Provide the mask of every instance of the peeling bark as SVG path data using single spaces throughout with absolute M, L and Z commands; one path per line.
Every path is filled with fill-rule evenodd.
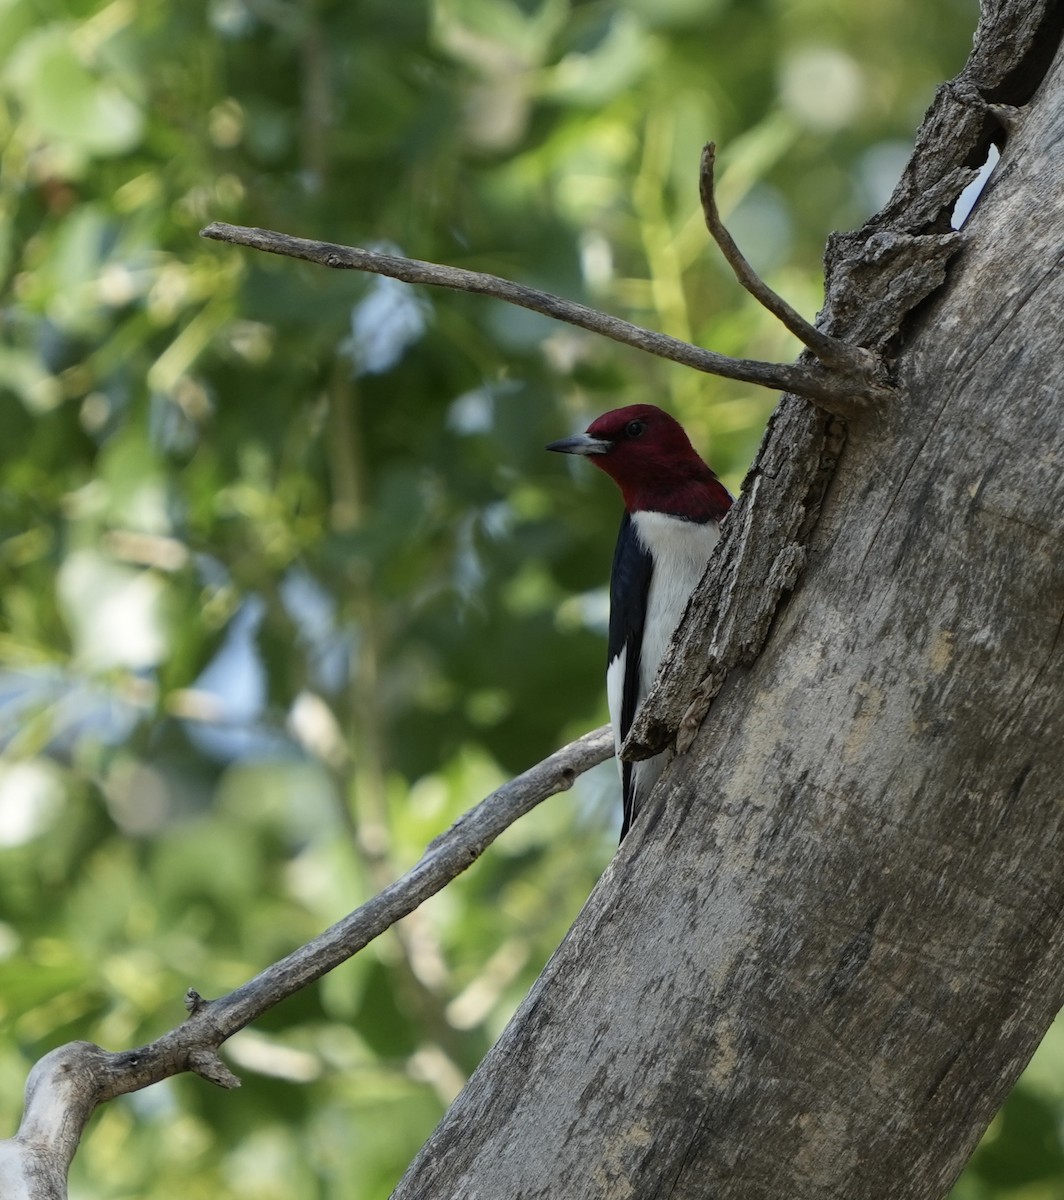
M 896 359 L 908 322 L 944 283 L 950 260 L 961 250 L 966 234 L 953 233 L 949 222 L 960 193 L 976 176 L 993 142 L 1004 143 L 1003 111 L 1013 126 L 1050 65 L 1064 29 L 1064 0 L 1045 0 L 1034 4 L 985 4 L 971 55 L 960 75 L 940 87 L 919 131 L 912 156 L 887 205 L 856 232 L 831 235 L 825 255 L 826 299 L 820 322 L 832 335 Z M 845 436 L 845 427 L 790 395 L 778 407 L 700 589 L 663 662 L 657 682 L 627 738 L 624 757 L 646 759 L 673 745 L 684 750 L 731 669 L 753 661 L 788 588 L 765 585 L 785 581 L 777 564 L 804 562 L 805 540 L 813 528 Z M 881 405 L 864 413 L 869 421 L 894 406 Z M 770 512 L 760 519 L 754 512 L 754 500 Z

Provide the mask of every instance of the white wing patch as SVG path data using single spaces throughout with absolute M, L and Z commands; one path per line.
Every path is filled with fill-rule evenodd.
M 619 752 L 622 740 L 621 735 L 621 717 L 623 701 L 624 681 L 627 658 L 627 646 L 624 646 L 619 655 L 612 659 L 608 665 L 606 680 L 608 708 L 614 735 L 615 751 Z M 618 758 L 619 769 L 621 764 Z

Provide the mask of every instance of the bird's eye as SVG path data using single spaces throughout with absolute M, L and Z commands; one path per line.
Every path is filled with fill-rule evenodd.
M 638 438 L 644 431 L 646 427 L 645 421 L 637 420 L 631 420 L 625 427 L 625 435 L 630 439 Z

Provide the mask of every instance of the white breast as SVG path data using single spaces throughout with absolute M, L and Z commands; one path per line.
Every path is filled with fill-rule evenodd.
M 654 565 L 650 584 L 641 653 L 639 697 L 641 703 L 653 682 L 665 651 L 693 590 L 702 577 L 709 557 L 719 538 L 719 525 L 715 522 L 697 523 L 661 513 L 639 512 L 632 515 L 632 521 L 641 544 L 652 556 Z
M 642 705 L 653 683 L 665 652 L 692 592 L 701 579 L 710 555 L 720 536 L 717 522 L 697 523 L 655 512 L 637 512 L 631 518 L 640 543 L 653 557 L 653 566 L 641 650 L 637 708 Z M 665 764 L 665 754 L 633 764 L 633 783 L 638 804 L 648 796 Z M 607 695 L 617 741 L 624 665 L 623 656 L 611 665 L 607 678 Z
M 660 512 L 636 512 L 631 516 L 638 538 L 654 559 L 654 568 L 647 597 L 647 618 L 643 627 L 643 642 L 639 656 L 639 687 L 637 709 L 641 706 L 655 680 L 659 668 L 693 591 L 701 579 L 710 555 L 720 538 L 720 529 L 715 520 L 700 524 Z M 661 754 L 632 764 L 632 786 L 637 810 L 653 789 L 666 763 L 666 755 Z M 620 702 L 614 712 L 620 712 Z

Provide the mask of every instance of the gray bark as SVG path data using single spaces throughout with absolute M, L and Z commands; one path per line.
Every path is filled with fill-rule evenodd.
M 841 456 L 836 427 L 801 401 L 785 400 L 751 478 L 778 492 L 756 535 L 769 545 L 756 570 L 790 562 L 760 624 L 768 640 L 755 662 L 719 616 L 728 607 L 710 587 L 692 608 L 682 637 L 688 685 L 701 681 L 700 728 L 681 736 L 687 696 L 662 689 L 665 714 L 647 722 L 639 751 L 689 740 L 533 992 L 400 1183 L 395 1198 L 743 1197 L 897 1196 L 933 1200 L 945 1194 L 1061 1004 L 1064 978 L 1064 689 L 1060 686 L 1064 646 L 1064 407 L 1061 403 L 1064 92 L 1059 5 L 988 8 L 966 73 L 933 104 L 910 169 L 888 208 L 863 231 L 833 244 L 827 327 L 896 354 L 897 399 L 849 427 Z M 927 286 L 905 289 L 919 260 L 912 238 L 941 247 L 948 213 L 995 127 L 985 101 L 1023 107 L 1010 128 L 999 171 L 968 225 L 944 287 L 911 312 Z M 711 566 L 732 599 L 758 590 L 750 533 L 759 505 L 744 506 Z M 827 493 L 812 485 L 839 456 Z

